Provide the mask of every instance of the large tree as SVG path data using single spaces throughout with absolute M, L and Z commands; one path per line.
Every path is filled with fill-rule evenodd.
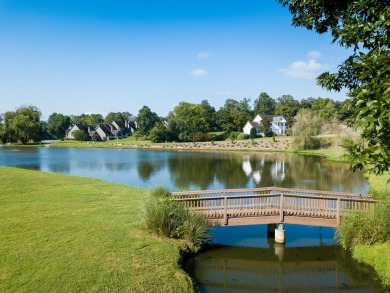
M 174 133 L 176 133 L 181 141 L 191 141 L 195 142 L 195 133 L 205 133 L 209 131 L 210 127 L 207 120 L 206 116 L 206 112 L 203 106 L 198 104 L 193 104 L 186 102 L 181 102 L 178 106 L 174 107 L 173 111 L 169 113 L 168 118 L 168 123 Z
M 216 126 L 217 126 L 215 117 L 216 113 L 216 111 L 214 107 L 210 105 L 208 101 L 207 100 L 203 100 L 200 105 L 204 108 L 206 116 L 207 123 L 209 124 L 210 130 L 215 130 Z
M 274 115 L 276 107 L 276 101 L 272 98 L 266 93 L 262 91 L 259 96 L 254 102 L 254 113 L 255 115 L 259 114 L 262 115 Z
M 241 131 L 246 122 L 253 119 L 253 113 L 251 109 L 249 104 L 250 100 L 246 98 L 242 99 L 244 100 L 239 101 L 232 99 L 226 99 L 224 106 L 219 109 L 216 113 L 215 118 L 216 116 L 216 122 L 220 129 L 228 133 L 232 132 Z
M 52 135 L 59 139 L 64 137 L 65 135 L 65 130 L 68 129 L 71 124 L 71 118 L 68 116 L 62 114 L 54 113 L 49 116 L 47 123 L 47 131 Z
M 323 118 L 327 120 L 330 120 L 336 117 L 336 115 L 337 115 L 335 106 L 334 101 L 328 98 L 318 98 L 312 105 L 311 109 L 317 112 L 321 118 Z
M 137 124 L 139 132 L 143 135 L 148 135 L 151 129 L 156 126 L 156 125 L 160 120 L 160 119 L 156 113 L 151 111 L 150 107 L 144 106 L 143 106 L 139 111 L 137 118 Z
M 109 124 L 113 122 L 114 121 L 125 121 L 129 120 L 133 118 L 131 113 L 127 112 L 109 112 L 104 119 L 104 123 L 107 124 Z
M 86 123 L 84 124 L 89 125 L 96 127 L 98 124 L 103 123 L 104 120 L 102 115 L 100 114 L 90 114 L 86 117 L 85 122 Z M 112 122 L 111 120 L 110 124 Z
M 35 142 L 39 141 L 41 132 L 41 126 L 40 119 L 41 113 L 37 107 L 33 106 L 21 106 L 13 112 L 6 112 L 4 115 L 4 124 L 3 129 L 5 132 L 7 139 L 7 141 L 14 142 L 20 141 L 23 145 L 30 141 Z
M 277 0 L 284 6 L 288 7 L 293 16 L 293 25 L 305 27 L 320 34 L 330 32 L 333 37 L 333 41 L 343 47 L 353 49 L 353 54 L 340 64 L 337 72 L 333 73 L 326 72 L 320 75 L 317 79 L 318 84 L 327 89 L 338 91 L 344 88 L 348 90 L 349 105 L 353 112 L 352 117 L 357 125 L 362 126 L 362 141 L 357 143 L 350 142 L 346 145 L 351 159 L 354 161 L 353 169 L 359 169 L 366 165 L 374 174 L 381 174 L 390 169 L 390 52 L 389 47 L 390 41 L 390 0 L 365 0 L 355 1 L 351 0 L 337 1 L 309 0 Z
M 298 100 L 296 100 L 290 95 L 283 95 L 277 99 L 277 106 L 275 110 L 275 115 L 281 115 L 287 117 L 295 117 L 300 108 L 300 104 Z
M 297 121 L 291 129 L 293 136 L 294 136 L 293 143 L 294 148 L 301 149 L 312 149 L 319 146 L 318 139 L 315 138 L 315 136 L 320 135 L 321 127 L 324 121 L 320 116 L 317 111 L 315 111 L 308 109 L 301 109 L 297 115 Z
M 307 109 L 311 109 L 311 108 L 313 104 L 314 102 L 315 104 L 316 99 L 311 97 L 310 97 L 306 99 L 302 99 L 300 102 L 300 108 Z
M 1 143 L 5 144 L 7 141 L 7 136 L 6 127 L 4 123 L 3 122 L 3 115 L 0 115 L 0 139 Z
M 272 136 L 273 133 L 271 127 L 270 128 L 271 123 L 270 119 L 268 117 L 264 117 L 261 122 L 260 126 L 260 130 L 266 138 Z

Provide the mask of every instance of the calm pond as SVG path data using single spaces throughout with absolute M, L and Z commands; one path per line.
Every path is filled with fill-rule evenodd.
M 276 186 L 280 187 L 363 193 L 367 192 L 369 186 L 362 173 L 349 173 L 348 165 L 324 160 L 319 157 L 277 153 L 224 153 L 102 149 L 36 148 L 20 148 L 0 147 L 0 165 L 18 167 L 65 174 L 98 178 L 108 181 L 144 188 L 160 185 L 168 188 L 173 191 L 184 190 L 260 187 Z M 186 263 L 186 269 L 197 284 L 197 289 L 202 292 L 373 292 L 384 292 L 371 269 L 353 261 L 350 256 L 335 245 L 334 228 L 285 225 L 286 235 L 286 244 L 282 246 L 276 245 L 272 238 L 267 239 L 267 225 L 253 225 L 237 227 L 217 227 L 210 232 L 216 248 L 200 254 Z

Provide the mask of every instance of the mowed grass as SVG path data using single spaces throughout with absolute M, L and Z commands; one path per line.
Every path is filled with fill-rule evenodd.
M 180 268 L 178 262 L 180 258 L 180 243 L 173 240 L 159 238 L 148 233 L 141 222 L 143 202 L 147 195 L 147 190 L 109 183 L 99 180 L 4 167 L 0 167 L 0 292 L 184 292 L 193 291 L 190 279 Z

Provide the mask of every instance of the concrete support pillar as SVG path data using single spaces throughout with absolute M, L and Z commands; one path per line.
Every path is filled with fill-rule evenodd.
M 278 243 L 285 243 L 285 230 L 283 228 L 283 224 L 279 224 L 278 229 L 275 229 L 275 242 Z

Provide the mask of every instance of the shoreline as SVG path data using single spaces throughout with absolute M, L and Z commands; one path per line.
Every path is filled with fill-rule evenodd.
M 177 143 L 173 144 L 168 148 L 165 144 L 149 144 L 146 149 L 143 144 L 117 144 L 93 145 L 85 142 L 83 143 L 79 143 L 79 147 L 90 148 L 99 148 L 128 149 L 164 150 L 179 151 L 213 151 L 211 152 L 220 151 L 230 151 L 267 152 L 280 152 L 291 153 L 294 151 L 286 149 L 278 151 L 265 149 L 267 150 L 256 149 L 244 150 L 242 148 L 234 149 L 238 145 L 225 142 L 221 142 L 231 146 L 229 149 L 227 146 L 214 149 L 210 148 L 211 143 L 197 143 L 195 146 L 199 144 L 204 147 L 194 147 L 186 148 L 181 144 Z M 383 253 L 379 259 L 386 259 L 386 253 L 381 251 L 384 247 L 377 248 L 379 244 L 371 247 L 360 247 L 355 251 L 353 251 L 353 257 L 358 260 L 367 264 L 373 267 L 381 277 L 385 285 L 389 286 L 390 282 L 390 278 L 385 274 L 388 274 L 386 270 L 375 264 L 378 260 L 374 261 L 372 256 L 363 256 L 369 251 L 376 251 L 376 254 L 380 255 Z M 372 190 L 376 190 L 379 185 L 381 190 L 386 190 L 386 185 L 384 185 L 387 178 L 383 176 L 381 177 L 369 175 L 367 179 L 371 186 Z M 301 155 L 317 155 L 330 160 L 330 155 L 326 153 L 327 149 L 312 151 L 298 152 L 294 152 Z M 66 143 L 59 143 L 54 147 L 74 147 L 76 146 Z M 386 242 L 386 247 L 390 246 L 390 242 Z M 187 143 L 187 147 L 193 145 L 192 143 Z M 182 146 L 183 147 L 178 149 L 178 146 Z M 9 148 L 14 146 L 5 146 Z M 38 148 L 39 146 L 33 146 Z M 340 161 L 338 162 L 342 163 L 344 162 Z

